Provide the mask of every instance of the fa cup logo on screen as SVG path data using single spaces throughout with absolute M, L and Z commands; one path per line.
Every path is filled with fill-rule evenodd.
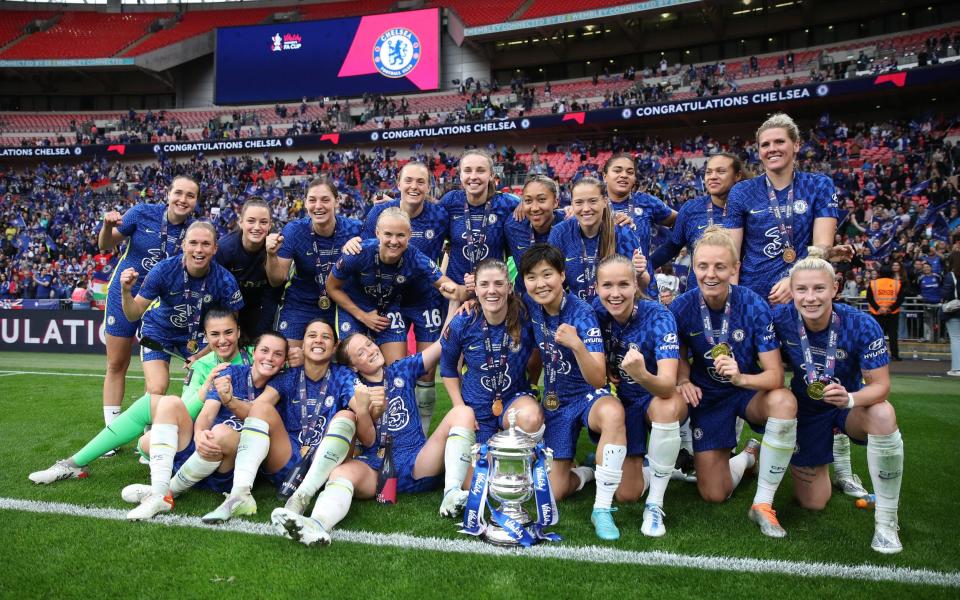
M 300 34 L 285 34 L 281 37 L 280 33 L 276 33 L 271 39 L 272 43 L 271 52 L 278 52 L 286 50 L 296 50 L 300 48 L 302 40 Z
M 419 39 L 413 32 L 405 28 L 391 28 L 378 37 L 373 49 L 373 61 L 376 68 L 382 75 L 391 78 L 397 78 L 404 77 L 417 66 L 421 55 L 421 47 Z

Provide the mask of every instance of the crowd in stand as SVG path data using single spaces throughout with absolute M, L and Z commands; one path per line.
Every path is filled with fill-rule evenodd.
M 342 191 L 341 214 L 362 217 L 380 193 L 393 189 L 401 162 L 394 150 L 376 148 L 364 151 L 328 152 L 310 160 L 301 157 L 292 165 L 271 156 L 209 159 L 199 155 L 187 160 L 166 159 L 146 166 L 103 161 L 75 165 L 43 164 L 33 167 L 0 170 L 0 214 L 5 228 L 0 255 L 0 298 L 69 298 L 71 291 L 111 259 L 95 247 L 101 215 L 108 210 L 123 210 L 144 199 L 155 198 L 175 175 L 187 173 L 199 179 L 202 187 L 198 211 L 224 231 L 235 219 L 237 208 L 252 195 L 269 201 L 278 227 L 302 214 L 303 178 L 280 175 L 328 173 Z M 960 145 L 942 139 L 952 122 L 927 118 L 885 123 L 843 122 L 824 114 L 805 134 L 801 155 L 801 169 L 831 175 L 845 216 L 837 230 L 843 242 L 853 244 L 858 254 L 851 263 L 838 265 L 842 297 L 862 298 L 880 263 L 894 264 L 910 295 L 919 295 L 932 304 L 940 302 L 928 276 L 940 277 L 960 255 L 960 217 L 956 176 L 960 170 Z M 532 149 L 527 160 L 512 147 L 488 145 L 504 183 L 531 174 L 556 175 L 545 153 L 559 153 L 565 161 L 581 160 L 575 179 L 599 170 L 590 160 L 603 151 L 630 151 L 636 154 L 640 190 L 658 196 L 675 208 L 702 193 L 702 161 L 683 157 L 731 149 L 751 165 L 759 165 L 756 145 L 750 139 L 732 138 L 723 143 L 705 134 L 676 141 L 653 138 L 634 139 L 615 134 L 606 140 L 578 141 Z M 437 196 L 457 185 L 455 168 L 458 156 L 437 147 L 415 146 L 410 157 L 426 162 L 436 176 Z M 869 149 L 891 148 L 890 164 L 870 162 Z M 682 282 L 690 260 L 681 252 L 672 269 Z M 561 204 L 568 202 L 567 186 L 561 186 Z

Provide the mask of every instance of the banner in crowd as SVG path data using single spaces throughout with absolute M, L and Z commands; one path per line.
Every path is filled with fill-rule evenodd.
M 389 142 L 416 142 L 441 138 L 519 133 L 535 130 L 557 130 L 599 125 L 621 127 L 639 125 L 647 120 L 686 114 L 761 107 L 789 110 L 792 104 L 821 102 L 835 97 L 880 93 L 911 87 L 934 84 L 960 79 L 960 60 L 949 64 L 913 69 L 874 76 L 715 96 L 708 96 L 650 104 L 488 121 L 450 124 L 435 124 L 418 127 L 304 135 L 198 141 L 72 146 L 20 147 L 0 147 L 0 158 L 29 158 L 74 157 L 84 159 L 95 156 L 126 157 L 163 154 L 170 155 L 216 152 L 235 152 L 299 150 Z
M 92 310 L 46 310 L 22 309 L 20 310 L 0 310 L 0 351 L 67 353 L 82 353 L 105 354 L 103 323 L 103 312 Z

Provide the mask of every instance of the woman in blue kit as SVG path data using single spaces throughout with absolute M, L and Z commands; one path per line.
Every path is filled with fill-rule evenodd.
M 519 218 L 508 219 L 504 227 L 510 254 L 517 266 L 522 259 L 524 252 L 536 243 L 547 243 L 553 227 L 565 219 L 565 212 L 558 209 L 559 187 L 554 179 L 541 175 L 534 175 L 527 178 L 522 187 Z M 517 292 L 521 294 L 526 292 L 523 282 L 519 279 L 515 282 Z
M 483 150 L 471 149 L 463 153 L 459 162 L 459 176 L 462 189 L 450 191 L 441 198 L 440 204 L 450 216 L 448 236 L 450 247 L 446 275 L 456 283 L 473 287 L 468 277 L 479 262 L 488 257 L 504 260 L 508 249 L 504 228 L 506 221 L 511 218 L 520 201 L 511 194 L 497 192 L 495 188 L 492 157 Z
M 790 299 L 788 270 L 794 262 L 806 256 L 808 247 L 812 245 L 826 249 L 828 255 L 839 260 L 853 258 L 850 246 L 834 246 L 838 215 L 836 192 L 832 180 L 825 175 L 798 171 L 795 164 L 801 143 L 798 127 L 788 115 L 778 112 L 766 120 L 757 131 L 756 138 L 764 171 L 760 176 L 737 183 L 729 192 L 727 213 L 731 236 L 743 262 L 738 283 L 750 289 L 772 304 L 787 303 Z
M 326 290 L 326 281 L 345 244 L 360 233 L 362 225 L 358 220 L 336 215 L 339 196 L 334 183 L 326 177 L 320 177 L 309 182 L 304 205 L 307 216 L 286 224 L 282 233 L 268 235 L 266 243 L 266 272 L 271 285 L 282 285 L 289 280 L 280 311 L 278 328 L 287 338 L 293 348 L 301 347 L 306 324 L 317 317 L 336 324 L 337 308 Z M 291 275 L 291 264 L 295 267 Z
M 397 177 L 397 187 L 400 193 L 400 199 L 377 204 L 371 208 L 364 222 L 363 239 L 375 239 L 377 221 L 381 213 L 388 208 L 398 207 L 409 216 L 411 225 L 410 243 L 438 265 L 442 263 L 444 246 L 449 228 L 449 213 L 429 196 L 434 183 L 428 167 L 423 162 L 411 161 L 404 165 Z M 447 318 L 449 301 L 438 292 L 429 280 L 413 281 L 414 289 L 400 298 L 400 313 L 407 325 L 412 324 L 418 351 L 422 352 L 439 338 L 442 327 Z M 436 401 L 435 370 L 430 370 L 418 381 L 416 394 L 422 423 L 425 428 L 429 427 Z M 359 253 L 359 239 L 354 248 L 345 248 L 344 254 Z
M 635 234 L 638 240 L 640 252 L 645 256 L 649 256 L 652 238 L 658 225 L 672 226 L 676 220 L 677 212 L 668 207 L 663 201 L 649 194 L 636 191 L 637 182 L 636 162 L 630 154 L 621 153 L 612 155 L 603 165 L 603 178 L 607 197 L 614 213 L 627 215 L 632 219 Z M 658 292 L 651 262 L 648 267 L 651 275 L 651 280 L 646 291 L 651 298 L 658 298 Z
M 397 206 L 381 211 L 376 228 L 377 238 L 363 241 L 357 254 L 343 256 L 338 260 L 327 279 L 327 292 L 340 309 L 339 331 L 342 337 L 358 331 L 371 335 L 381 348 L 388 365 L 405 356 L 408 327 L 400 310 L 401 297 L 419 292 L 419 282 L 425 281 L 450 300 L 461 302 L 466 298 L 466 289 L 442 274 L 436 263 L 416 248 L 409 245 L 411 230 L 409 216 Z
M 125 379 L 130 360 L 135 335 L 140 325 L 139 321 L 129 322 L 123 313 L 121 284 L 117 273 L 132 267 L 145 276 L 160 260 L 179 254 L 182 241 L 199 198 L 199 184 L 189 176 L 178 176 L 173 179 L 168 190 L 166 204 L 140 204 L 121 214 L 116 211 L 108 212 L 104 217 L 98 240 L 100 250 L 107 253 L 125 241 L 125 246 L 109 283 L 105 313 L 105 338 L 107 365 L 103 388 L 104 423 L 109 426 L 119 413 L 125 390 Z M 138 284 L 132 290 L 135 295 L 139 288 Z
M 470 463 L 469 452 L 475 440 L 473 411 L 464 405 L 450 409 L 428 440 L 421 429 L 414 393 L 415 382 L 426 369 L 435 367 L 441 354 L 439 341 L 424 351 L 387 366 L 380 348 L 369 337 L 358 333 L 342 339 L 337 346 L 337 362 L 351 366 L 359 380 L 355 387 L 358 415 L 368 412 L 376 428 L 373 445 L 365 447 L 361 455 L 334 468 L 324 489 L 318 497 L 310 518 L 284 513 L 286 522 L 282 524 L 290 537 L 308 546 L 330 544 L 330 532 L 347 514 L 354 497 L 369 499 L 375 497 L 379 470 L 383 461 L 380 451 L 389 435 L 397 477 L 397 492 L 412 493 L 433 489 L 442 483 L 445 491 L 440 510 L 441 515 L 456 515 L 466 501 L 467 491 L 461 489 Z
M 833 267 L 820 257 L 822 250 L 811 249 L 810 256 L 796 264 L 790 271 L 790 284 L 793 303 L 775 308 L 774 319 L 777 334 L 783 343 L 783 354 L 793 369 L 791 387 L 798 403 L 796 451 L 791 460 L 795 494 L 802 507 L 821 511 L 832 496 L 828 465 L 832 462 L 833 431 L 838 429 L 860 444 L 866 441 L 868 467 L 876 495 L 874 535 L 871 544 L 872 549 L 882 554 L 894 554 L 903 550 L 898 534 L 898 506 L 903 472 L 904 448 L 894 409 L 888 400 L 890 388 L 889 357 L 882 329 L 871 316 L 848 305 L 832 303 L 838 288 Z
M 554 225 L 549 236 L 549 244 L 561 250 L 565 259 L 566 284 L 572 294 L 589 303 L 595 295 L 597 264 L 606 257 L 619 254 L 633 258 L 641 278 L 641 286 L 648 287 L 650 274 L 646 270 L 646 260 L 640 249 L 639 241 L 631 228 L 615 224 L 611 207 L 603 196 L 601 181 L 590 177 L 582 177 L 573 187 L 571 205 L 574 218 Z
M 302 366 L 289 369 L 270 382 L 251 408 L 245 419 L 240 433 L 233 482 L 230 492 L 219 507 L 202 518 L 206 523 L 221 523 L 237 516 L 254 514 L 258 506 L 251 492 L 257 472 L 262 473 L 279 489 L 294 469 L 313 451 L 314 458 L 300 486 L 288 500 L 285 509 L 298 515 L 303 512 L 331 469 L 350 453 L 354 434 L 369 442 L 372 436 L 372 426 L 369 418 L 354 410 L 354 375 L 351 370 L 331 363 L 335 346 L 335 335 L 331 325 L 320 319 L 316 319 L 307 324 L 304 337 Z
M 564 290 L 564 255 L 558 248 L 545 244 L 535 244 L 525 253 L 519 269 L 528 293 L 524 299 L 544 365 L 542 405 L 545 419 L 544 444 L 553 450 L 554 460 L 550 475 L 551 487 L 558 501 L 583 488 L 586 483 L 595 478 L 597 482 L 596 496 L 591 518 L 599 538 L 607 540 L 619 539 L 619 532 L 612 518 L 612 500 L 622 478 L 622 468 L 627 452 L 624 407 L 607 388 L 606 365 L 602 335 L 595 313 L 589 304 Z M 578 435 L 585 425 L 598 446 L 596 470 L 583 466 L 572 468 Z
M 459 314 L 452 319 L 441 339 L 442 352 L 440 364 L 441 375 L 453 406 L 467 405 L 473 410 L 479 427 L 478 442 L 484 443 L 499 430 L 507 427 L 507 410 L 517 409 L 517 426 L 538 440 L 542 438 L 542 411 L 527 379 L 526 366 L 536 345 L 522 302 L 512 291 L 506 264 L 499 260 L 487 259 L 479 264 L 475 272 L 476 292 L 479 309 L 470 314 Z M 459 367 L 462 355 L 465 372 Z
M 631 260 L 621 255 L 613 255 L 600 262 L 597 271 L 597 296 L 593 301 L 603 335 L 607 365 L 608 378 L 616 385 L 617 396 L 624 405 L 626 432 L 626 458 L 623 469 L 624 477 L 615 497 L 622 502 L 639 501 L 649 485 L 649 493 L 646 498 L 641 531 L 646 536 L 659 537 L 665 534 L 663 500 L 680 448 L 680 424 L 687 416 L 686 404 L 676 389 L 679 349 L 676 324 L 669 310 L 657 302 L 642 297 L 637 281 L 637 272 Z M 650 469 L 643 469 L 644 454 L 648 460 Z M 648 428 L 650 432 L 649 447 L 647 441 Z
M 127 516 L 129 520 L 145 520 L 172 509 L 175 497 L 197 484 L 219 493 L 229 491 L 241 427 L 255 400 L 284 365 L 287 347 L 286 340 L 277 334 L 267 333 L 255 340 L 252 361 L 245 360 L 241 365 L 220 364 L 211 373 L 212 383 L 195 424 L 179 396 L 163 396 L 158 401 L 151 430 L 141 438 L 140 448 L 150 455 L 151 490 Z M 123 490 L 125 499 L 136 489 L 144 486 L 129 486 Z
M 668 240 L 654 251 L 650 259 L 654 270 L 674 259 L 679 253 L 681 248 L 685 248 L 691 257 L 694 245 L 700 238 L 708 226 L 725 224 L 728 194 L 732 187 L 744 177 L 744 170 L 742 162 L 738 156 L 725 152 L 712 155 L 707 161 L 704 169 L 703 182 L 708 193 L 688 201 L 681 206 Z M 687 276 L 686 291 L 696 288 L 696 277 L 692 268 Z
M 149 338 L 184 357 L 190 357 L 198 353 L 205 344 L 201 324 L 206 307 L 217 305 L 236 311 L 243 308 L 242 296 L 235 278 L 223 267 L 213 261 L 217 248 L 217 232 L 210 223 L 198 221 L 188 227 L 182 246 L 182 255 L 161 260 L 146 276 L 136 295 L 131 294 L 140 277 L 139 271 L 132 267 L 125 269 L 119 276 L 122 289 L 122 307 L 127 321 L 134 322 L 143 317 L 141 332 L 143 338 Z M 147 393 L 165 395 L 169 381 L 169 353 L 141 347 L 141 354 Z
M 724 502 L 740 482 L 745 471 L 759 463 L 757 490 L 748 517 L 758 524 L 763 535 L 782 538 L 786 533 L 777 520 L 772 503 L 794 448 L 797 426 L 795 397 L 783 387 L 783 368 L 771 313 L 765 300 L 747 288 L 731 284 L 740 265 L 733 242 L 725 229 L 713 225 L 696 244 L 693 261 L 699 287 L 682 294 L 668 306 L 676 320 L 680 343 L 678 389 L 689 406 L 698 488 L 702 497 L 709 502 Z M 756 441 L 731 460 L 729 451 L 737 445 L 735 420 L 738 416 L 750 423 L 753 429 L 764 434 L 758 457 Z

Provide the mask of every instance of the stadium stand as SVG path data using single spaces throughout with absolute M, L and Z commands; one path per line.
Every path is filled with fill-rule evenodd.
M 25 11 L 4 11 L 0 20 L 0 48 L 9 44 L 25 33 L 24 28 L 35 21 L 48 19 L 56 13 L 49 11 L 41 11 L 27 10 Z
M 145 35 L 151 23 L 164 16 L 169 17 L 172 13 L 142 13 L 108 14 L 96 12 L 65 12 L 54 26 L 46 30 L 29 35 L 0 53 L 0 58 L 9 60 L 22 59 L 55 59 L 111 57 Z

